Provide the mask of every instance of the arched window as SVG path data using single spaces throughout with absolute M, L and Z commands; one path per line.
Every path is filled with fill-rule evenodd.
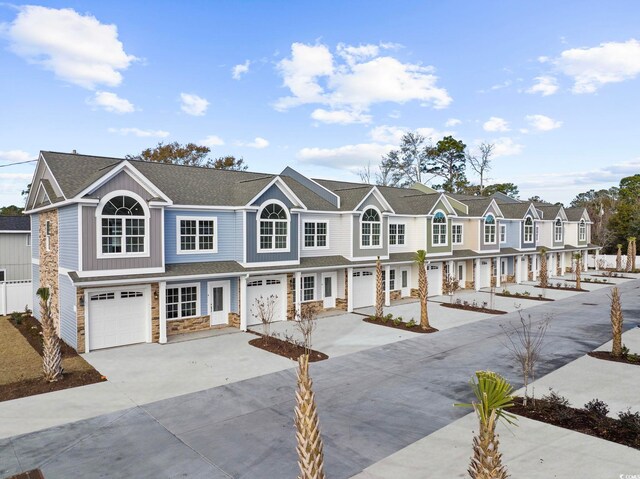
M 524 223 L 524 242 L 527 243 L 532 243 L 533 241 L 533 221 L 531 217 L 527 216 Z
M 584 219 L 581 219 L 579 225 L 579 241 L 586 241 L 586 224 Z
M 496 244 L 496 224 L 495 217 L 490 214 L 485 217 L 484 222 L 484 244 Z
M 277 203 L 269 203 L 261 211 L 259 218 L 259 250 L 263 251 L 288 250 L 289 241 L 288 229 L 289 231 L 289 217 L 285 208 L 281 205 Z
M 447 219 L 444 213 L 440 211 L 435 213 L 432 222 L 432 246 L 441 246 L 447 244 Z
M 116 195 L 106 200 L 100 211 L 101 239 L 101 251 L 103 255 L 134 254 L 146 253 L 146 211 L 139 201 L 127 195 Z
M 562 222 L 560 218 L 559 218 L 555 221 L 554 230 L 554 238 L 555 242 L 558 242 L 562 241 L 563 233 L 563 227 Z
M 361 219 L 361 246 L 365 248 L 380 247 L 381 245 L 381 220 L 379 212 L 372 208 L 368 208 L 363 212 Z

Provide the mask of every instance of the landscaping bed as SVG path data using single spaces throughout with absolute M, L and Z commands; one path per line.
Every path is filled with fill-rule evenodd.
M 604 280 L 600 280 L 594 279 L 596 280 L 591 280 L 588 278 L 583 278 L 582 280 L 581 278 L 581 283 L 594 284 L 611 285 L 615 285 L 618 283 L 614 283 Z M 574 283 L 577 281 L 572 279 L 563 280 L 563 281 L 568 282 Z
M 612 279 L 636 279 L 635 277 L 623 276 L 623 272 L 614 272 L 615 275 L 611 275 L 605 274 L 596 275 L 592 274 L 591 276 L 594 277 L 598 277 Z
M 536 288 L 552 290 L 566 291 L 583 292 L 589 292 L 590 290 L 583 289 L 583 288 L 578 289 L 578 288 L 566 286 L 551 286 L 551 283 L 547 288 L 543 288 L 542 286 L 537 285 L 533 286 Z
M 640 366 L 640 355 L 630 353 L 624 354 L 620 357 L 613 357 L 610 351 L 593 351 L 588 353 L 589 356 L 593 357 L 598 359 L 605 360 L 627 364 Z
M 40 323 L 34 318 L 29 316 L 19 319 L 2 318 L 0 343 L 7 341 L 11 344 L 3 344 L 0 348 L 0 365 L 4 381 L 0 381 L 0 401 L 4 401 L 59 390 L 105 381 L 105 378 L 71 348 L 61 341 L 63 379 L 52 383 L 46 382 L 42 379 L 42 340 Z
M 390 318 L 391 314 L 383 317 L 369 316 L 363 318 L 363 321 L 369 323 L 416 333 L 434 333 L 440 331 L 436 328 L 431 327 L 425 330 L 420 327 L 420 324 L 412 320 L 410 322 L 406 322 L 399 318 Z
M 550 298 L 546 298 L 541 295 L 537 296 L 532 296 L 528 294 L 516 293 L 512 294 L 496 293 L 495 292 L 496 296 L 511 298 L 524 299 L 538 301 L 555 301 L 554 299 Z
M 254 331 L 250 331 L 255 334 L 261 337 L 248 341 L 250 345 L 287 358 L 296 361 L 301 355 L 305 354 L 305 349 L 303 346 L 271 336 L 266 336 L 260 333 Z M 309 352 L 309 362 L 315 362 L 327 359 L 330 357 L 324 353 L 311 349 Z
M 507 314 L 507 311 L 497 310 L 479 306 L 475 306 L 470 304 L 444 303 L 441 303 L 441 306 L 449 308 L 482 313 L 496 315 Z
M 618 420 L 607 416 L 604 407 L 608 411 L 606 404 L 596 400 L 588 402 L 583 409 L 572 407 L 566 399 L 554 393 L 534 401 L 529 398 L 527 407 L 523 406 L 522 398 L 515 398 L 513 407 L 508 408 L 508 412 L 553 425 L 617 443 L 640 450 L 640 413 L 620 412 Z

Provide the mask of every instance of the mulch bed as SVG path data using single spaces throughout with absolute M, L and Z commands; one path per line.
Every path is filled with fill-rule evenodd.
M 495 293 L 497 297 L 498 296 L 517 299 L 522 299 L 538 301 L 555 301 L 554 299 L 542 297 L 534 296 L 529 296 L 520 294 L 520 295 L 513 294 L 509 294 Z
M 640 355 L 630 354 L 625 357 L 619 357 L 619 358 L 612 356 L 610 351 L 593 351 L 588 353 L 589 356 L 593 357 L 598 359 L 605 360 L 627 364 L 640 366 Z
M 397 324 L 394 323 L 393 320 L 388 320 L 385 322 L 379 319 L 373 319 L 369 317 L 365 317 L 362 321 L 369 323 L 388 327 L 416 333 L 421 333 L 425 334 L 438 332 L 439 330 L 436 328 L 431 327 L 425 330 L 421 328 L 419 324 L 409 327 L 407 322 L 401 322 Z
M 530 398 L 526 409 L 522 403 L 522 398 L 517 398 L 513 401 L 515 405 L 506 411 L 535 420 L 610 441 L 631 447 L 640 450 L 640 435 L 637 430 L 624 426 L 620 420 L 609 417 L 598 417 L 588 411 L 550 402 L 544 399 L 536 399 L 534 404 Z
M 618 283 L 614 283 L 606 281 L 590 281 L 583 279 L 582 278 L 581 283 L 590 284 L 594 284 L 611 285 L 615 285 Z M 562 281 L 575 283 L 577 281 L 572 279 L 567 279 Z
M 590 276 L 594 277 L 598 277 L 610 279 L 635 279 L 637 278 L 626 276 L 611 276 L 603 274 L 599 275 L 595 275 L 593 274 Z M 618 274 L 622 274 L 620 273 L 618 272 Z
M 5 479 L 45 479 L 40 469 L 35 469 L 33 470 L 28 471 L 15 475 L 11 476 Z
M 7 384 L 0 386 L 0 401 L 4 401 L 28 396 L 50 392 L 106 381 L 106 377 L 102 376 L 97 370 L 91 368 L 85 371 L 78 371 L 64 372 L 62 380 L 50 383 L 40 379 L 29 379 Z M 40 334 L 42 330 L 39 322 L 33 317 L 25 317 L 20 324 L 16 324 L 12 319 L 10 322 L 23 336 L 39 355 L 42 356 L 42 338 Z M 79 356 L 75 350 L 62 341 L 61 342 L 62 359 L 65 359 Z
M 552 287 L 550 286 L 546 288 L 544 288 L 538 285 L 533 286 L 536 288 L 551 290 L 562 291 L 588 292 L 591 290 L 587 290 L 582 288 L 579 289 L 574 287 Z M 599 283 L 602 284 L 604 283 Z
M 458 309 L 467 311 L 478 312 L 488 314 L 499 315 L 508 313 L 507 311 L 497 310 L 488 308 L 476 307 L 469 305 L 445 303 L 441 303 L 441 306 L 454 309 Z
M 278 355 L 297 361 L 299 357 L 306 353 L 304 347 L 298 345 L 275 337 L 266 337 L 259 333 L 252 331 L 252 333 L 261 337 L 249 341 L 249 344 L 253 346 Z M 311 349 L 309 355 L 309 362 L 315 362 L 325 360 L 329 358 L 327 354 Z

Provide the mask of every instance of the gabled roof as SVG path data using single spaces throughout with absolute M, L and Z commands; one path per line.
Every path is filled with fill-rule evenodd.
M 535 206 L 537 210 L 541 212 L 541 219 L 546 220 L 552 220 L 559 216 L 557 215 L 564 216 L 562 213 L 563 209 L 563 206 L 558 204 L 546 204 L 536 203 Z
M 568 208 L 565 208 L 565 212 L 568 221 L 573 221 L 577 222 L 584 218 L 586 220 L 590 219 L 589 218 L 587 210 L 585 207 L 572 207 Z
M 499 203 L 500 208 L 503 214 L 506 219 L 524 219 L 530 210 L 534 213 L 534 216 L 537 220 L 537 213 L 534 208 L 531 208 L 531 203 L 519 202 L 514 203 Z
M 338 181 L 334 180 L 312 179 L 317 183 L 331 191 L 340 197 L 340 211 L 353 211 L 369 193 L 373 189 L 372 185 L 359 183 Z
M 4 231 L 19 232 L 23 231 L 28 232 L 31 230 L 30 217 L 25 215 L 16 216 L 0 215 L 0 232 Z

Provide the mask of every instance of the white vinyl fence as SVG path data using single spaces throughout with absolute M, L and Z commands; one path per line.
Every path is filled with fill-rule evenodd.
M 32 291 L 31 280 L 25 280 L 21 281 L 12 281 L 0 282 L 0 315 L 6 315 L 16 311 L 23 312 L 27 306 L 30 309 L 32 309 Z
M 617 255 L 604 255 L 600 254 L 597 256 L 597 260 L 602 266 L 602 261 L 604 261 L 604 267 L 609 268 L 615 268 L 616 264 L 616 259 Z M 596 260 L 593 254 L 589 254 L 587 260 L 588 266 L 592 268 L 595 267 Z M 622 268 L 625 269 L 627 260 L 626 252 L 623 252 L 622 259 Z M 635 269 L 638 269 L 640 260 L 640 258 L 636 258 L 636 265 Z

